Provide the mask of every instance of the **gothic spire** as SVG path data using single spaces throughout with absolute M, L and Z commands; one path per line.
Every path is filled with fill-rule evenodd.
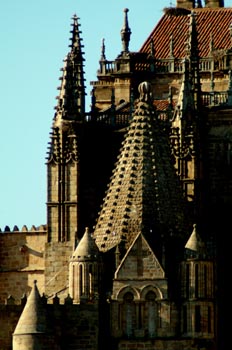
M 183 120 L 187 118 L 188 120 L 190 111 L 194 111 L 194 101 L 192 91 L 192 85 L 190 79 L 189 64 L 189 60 L 186 58 L 184 58 L 183 63 L 183 78 L 178 98 L 178 101 L 176 107 L 176 111 L 175 115 L 177 118 L 177 116 Z
M 63 74 L 61 78 L 61 85 L 58 89 L 60 90 L 60 94 L 57 98 L 58 102 L 56 109 L 55 120 L 61 119 L 70 120 L 82 121 L 84 118 L 85 107 L 85 103 L 84 68 L 84 61 L 82 49 L 83 45 L 81 43 L 82 40 L 80 36 L 81 32 L 79 28 L 78 18 L 75 14 L 72 19 L 73 20 L 71 33 L 72 35 L 70 39 L 71 41 L 70 47 L 70 51 L 64 60 L 64 67 L 62 68 Z
M 197 113 L 200 107 L 200 92 L 201 88 L 200 85 L 199 62 L 199 57 L 198 42 L 196 24 L 196 15 L 193 10 L 190 15 L 190 19 L 189 28 L 188 38 L 186 50 L 186 56 L 183 61 L 183 78 L 176 109 L 176 116 L 180 116 L 184 120 L 189 119 L 190 112 L 193 118 Z
M 189 76 L 190 82 L 192 85 L 193 96 L 196 112 L 200 107 L 200 94 L 201 88 L 200 83 L 199 62 L 198 36 L 197 30 L 196 19 L 196 14 L 193 10 L 190 15 L 189 35 L 188 46 L 187 54 L 189 61 Z

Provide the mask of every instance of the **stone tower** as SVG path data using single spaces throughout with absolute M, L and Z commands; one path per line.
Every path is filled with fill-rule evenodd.
M 85 232 L 70 259 L 69 270 L 69 293 L 73 300 L 73 302 L 79 302 L 84 299 L 89 300 L 89 299 L 98 298 L 101 290 L 102 272 L 102 265 L 100 253 L 98 248 L 88 228 L 86 228 Z
M 194 225 L 193 231 L 185 246 L 185 260 L 182 261 L 180 268 L 181 294 L 182 301 L 181 320 L 181 325 L 183 333 L 187 336 L 193 336 L 199 332 L 209 338 L 212 331 L 216 326 L 217 319 L 215 316 L 215 268 L 210 250 L 202 240 L 197 230 L 196 225 Z
M 51 345 L 55 349 L 57 349 L 54 344 L 54 340 L 51 334 L 51 329 L 49 329 L 49 322 L 47 316 L 47 312 L 43 301 L 40 295 L 35 281 L 32 289 L 28 298 L 27 302 L 21 315 L 18 322 L 13 334 L 13 350 L 47 350 L 51 349 Z
M 52 127 L 50 149 L 49 149 L 47 162 L 48 168 L 48 196 L 47 207 L 48 229 L 48 242 L 65 242 L 70 241 L 74 243 L 79 218 L 78 215 L 77 203 L 79 199 L 78 195 L 79 173 L 78 141 L 77 128 L 84 120 L 85 102 L 85 94 L 83 64 L 84 60 L 83 57 L 78 18 L 74 15 L 72 28 L 71 49 L 64 61 L 63 75 L 61 79 L 60 93 Z
M 50 145 L 47 160 L 48 185 L 47 192 L 47 223 L 48 233 L 46 251 L 46 258 L 45 277 L 46 291 L 48 295 L 66 290 L 68 282 L 68 275 L 67 266 L 69 258 L 75 246 L 79 222 L 79 207 L 78 209 L 80 176 L 79 163 L 79 148 L 78 131 L 82 126 L 84 120 L 85 102 L 85 94 L 83 64 L 84 62 L 78 20 L 77 16 L 73 16 L 72 32 L 70 51 L 64 61 L 63 75 L 61 79 L 60 93 L 58 97 L 58 101 L 52 127 Z M 54 273 L 54 268 L 57 275 L 56 281 L 53 279 Z
M 20 232 L 16 226 L 12 232 L 7 226 L 0 236 L 0 349 L 11 350 L 12 333 L 14 350 L 47 350 L 53 348 L 57 350 L 142 349 L 227 350 L 224 320 L 229 318 L 228 299 L 224 296 L 227 289 L 226 267 L 230 264 L 225 250 L 231 229 L 232 187 L 231 167 L 232 161 L 232 54 L 231 37 L 232 9 L 223 7 L 223 1 L 207 1 L 204 8 L 201 1 L 181 1 L 175 7 L 166 8 L 163 15 L 138 52 L 131 52 L 129 47 L 131 32 L 128 21 L 128 9 L 124 10 L 124 20 L 121 32 L 122 48 L 114 61 L 108 61 L 105 54 L 105 41 L 102 42 L 100 65 L 96 81 L 92 83 L 92 106 L 88 113 L 85 108 L 84 63 L 78 18 L 73 16 L 70 49 L 65 60 L 56 110 L 52 125 L 47 161 L 48 188 L 46 225 L 29 230 L 25 226 Z M 31 292 L 24 308 L 26 297 L 20 301 L 21 294 Z M 39 290 L 44 294 L 41 299 Z

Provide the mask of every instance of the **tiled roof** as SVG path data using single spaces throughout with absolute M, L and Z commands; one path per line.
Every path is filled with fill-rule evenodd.
M 174 230 L 181 227 L 183 223 L 182 200 L 182 196 L 177 177 L 171 161 L 170 149 L 166 135 L 162 130 L 159 123 L 154 116 L 154 110 L 149 100 L 149 104 L 141 100 L 136 106 L 136 109 L 123 143 L 104 201 L 101 212 L 98 219 L 94 234 L 99 249 L 105 252 L 123 241 L 129 245 L 138 233 L 142 232 L 147 239 L 154 241 L 158 237 L 157 227 L 168 227 Z
M 168 109 L 169 107 L 169 103 L 170 103 L 168 99 L 166 100 L 155 100 L 153 101 L 153 105 L 154 105 L 157 111 L 164 111 Z M 176 107 L 175 106 L 175 101 L 172 101 L 172 108 Z
M 153 103 L 154 106 L 157 111 L 163 111 L 168 109 L 170 103 L 168 99 L 164 100 L 154 100 Z M 119 113 L 128 113 L 129 115 L 131 107 L 130 102 L 127 102 L 122 105 L 117 106 L 116 111 Z M 174 109 L 175 105 L 175 103 L 173 100 L 172 102 L 172 106 Z M 110 111 L 110 106 L 109 109 Z M 117 115 L 116 116 L 117 118 Z
M 175 58 L 181 58 L 186 56 L 186 43 L 188 39 L 188 35 L 190 19 L 189 15 L 185 14 L 174 14 L 175 11 L 167 11 L 162 17 L 140 49 L 140 52 L 150 52 L 150 43 L 153 41 L 155 52 L 155 57 L 159 59 L 170 57 L 170 41 L 171 35 L 173 40 L 173 53 Z M 212 35 L 213 43 L 214 50 L 225 50 L 231 48 L 231 40 L 229 28 L 232 22 L 232 8 L 197 8 L 193 10 L 196 14 L 197 33 L 198 32 L 199 53 L 200 57 L 207 57 L 210 52 L 210 41 Z

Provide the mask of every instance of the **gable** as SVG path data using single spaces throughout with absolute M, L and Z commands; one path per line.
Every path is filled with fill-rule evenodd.
M 135 239 L 131 246 L 128 250 L 120 265 L 115 273 L 115 279 L 160 279 L 165 278 L 164 270 L 163 269 L 157 258 L 147 242 L 142 234 L 139 234 Z

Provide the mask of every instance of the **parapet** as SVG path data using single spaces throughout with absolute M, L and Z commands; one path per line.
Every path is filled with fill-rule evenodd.
M 13 228 L 13 230 L 12 231 L 8 225 L 6 225 L 3 231 L 0 227 L 0 233 L 4 234 L 5 233 L 25 232 L 31 233 L 36 232 L 46 232 L 47 230 L 47 225 L 41 225 L 37 227 L 34 225 L 32 225 L 30 231 L 26 225 L 23 225 L 23 226 L 20 231 L 18 227 L 16 224 Z

